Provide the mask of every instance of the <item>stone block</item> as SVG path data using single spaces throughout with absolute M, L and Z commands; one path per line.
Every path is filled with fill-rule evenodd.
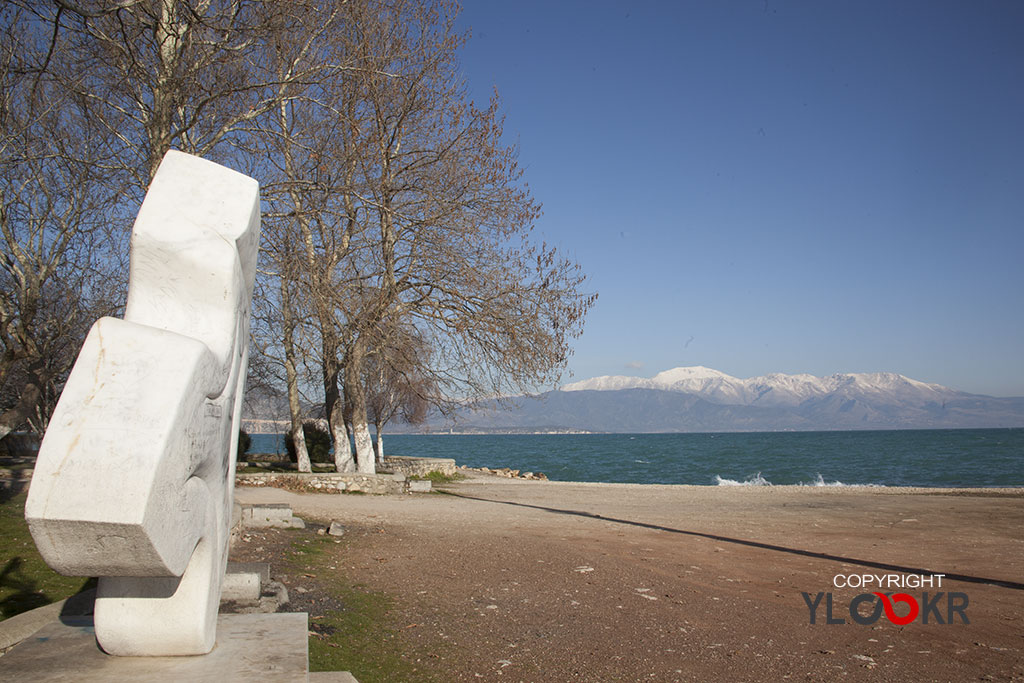
M 291 507 L 286 504 L 257 504 L 259 505 L 243 506 L 243 525 L 252 528 L 305 528 L 305 523 L 299 518 L 293 516 Z
M 270 564 L 263 562 L 228 562 L 226 573 L 255 573 L 259 575 L 262 583 L 266 583 L 270 581 Z
M 257 602 L 261 596 L 262 583 L 260 574 L 253 572 L 227 572 L 224 577 L 221 593 L 221 602 Z
M 430 492 L 432 489 L 432 482 L 427 479 L 422 480 L 409 480 L 408 484 L 409 486 L 409 491 L 413 493 L 421 493 Z
M 332 536 L 343 536 L 345 532 L 345 528 L 340 522 L 332 521 L 328 530 L 328 534 Z

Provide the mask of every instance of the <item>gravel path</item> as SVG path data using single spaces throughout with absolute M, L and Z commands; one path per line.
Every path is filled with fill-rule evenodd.
M 549 681 L 846 680 L 1024 680 L 1024 490 L 950 490 L 858 488 L 648 486 L 519 481 L 474 474 L 441 493 L 391 497 L 295 494 L 274 489 L 238 488 L 239 502 L 288 502 L 299 517 L 344 523 L 353 533 L 337 566 L 361 582 L 394 598 L 404 646 L 419 653 L 435 646 L 448 654 L 441 664 L 449 680 Z M 914 573 L 948 574 L 941 589 L 905 589 L 920 601 L 923 590 L 965 593 L 969 623 L 922 623 L 896 626 L 883 616 L 870 626 L 853 623 L 847 608 L 852 598 L 871 589 L 834 588 L 835 575 L 894 573 L 893 566 Z M 847 624 L 827 625 L 824 598 L 812 626 L 804 594 L 833 593 L 835 618 L 845 617 Z

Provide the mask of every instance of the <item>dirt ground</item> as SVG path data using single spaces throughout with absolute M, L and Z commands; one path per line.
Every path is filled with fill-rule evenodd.
M 394 599 L 388 616 L 399 637 L 382 645 L 410 653 L 438 652 L 437 660 L 417 663 L 451 681 L 585 681 L 919 681 L 1024 680 L 1024 490 L 945 490 L 862 488 L 649 486 L 520 481 L 474 474 L 468 480 L 445 486 L 448 492 L 402 496 L 309 495 L 262 488 L 237 488 L 238 502 L 287 502 L 299 517 L 346 525 L 346 543 L 335 546 L 337 571 Z M 935 605 L 928 623 L 894 624 L 882 614 L 871 624 L 854 623 L 849 610 L 851 598 L 878 588 L 835 588 L 835 575 L 946 574 L 941 587 L 885 590 L 908 593 L 921 604 L 925 591 Z M 239 559 L 256 559 L 273 545 L 269 535 L 240 545 Z M 962 593 L 969 604 L 947 624 L 949 593 Z M 316 599 L 295 590 L 305 578 L 288 577 L 299 609 Z M 814 625 L 804 593 L 813 601 L 822 592 Z M 828 593 L 833 601 L 832 619 L 847 623 L 828 624 Z M 868 615 L 875 604 L 873 597 L 857 614 Z M 906 615 L 907 605 L 897 605 L 895 617 Z

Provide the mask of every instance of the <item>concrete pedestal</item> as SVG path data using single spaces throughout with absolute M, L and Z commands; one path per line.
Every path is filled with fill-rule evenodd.
M 0 658 L 0 680 L 28 682 L 134 683 L 138 681 L 180 681 L 220 683 L 231 681 L 258 681 L 270 683 L 304 682 L 308 680 L 308 623 L 306 613 L 277 613 L 273 614 L 223 614 L 218 619 L 216 647 L 208 655 L 171 657 L 117 657 L 104 654 L 97 645 L 91 617 L 66 617 L 44 627 Z

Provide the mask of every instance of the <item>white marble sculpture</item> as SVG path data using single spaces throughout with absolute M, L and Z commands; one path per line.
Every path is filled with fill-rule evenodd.
M 213 648 L 221 585 L 226 566 L 240 410 L 246 371 L 250 308 L 260 228 L 259 189 L 255 180 L 205 160 L 171 150 L 158 169 L 133 227 L 128 299 L 124 319 L 102 318 L 90 330 L 43 439 L 26 505 L 26 517 L 35 541 L 47 564 L 65 575 L 99 576 L 94 628 L 101 648 L 113 655 L 187 655 L 207 653 Z

